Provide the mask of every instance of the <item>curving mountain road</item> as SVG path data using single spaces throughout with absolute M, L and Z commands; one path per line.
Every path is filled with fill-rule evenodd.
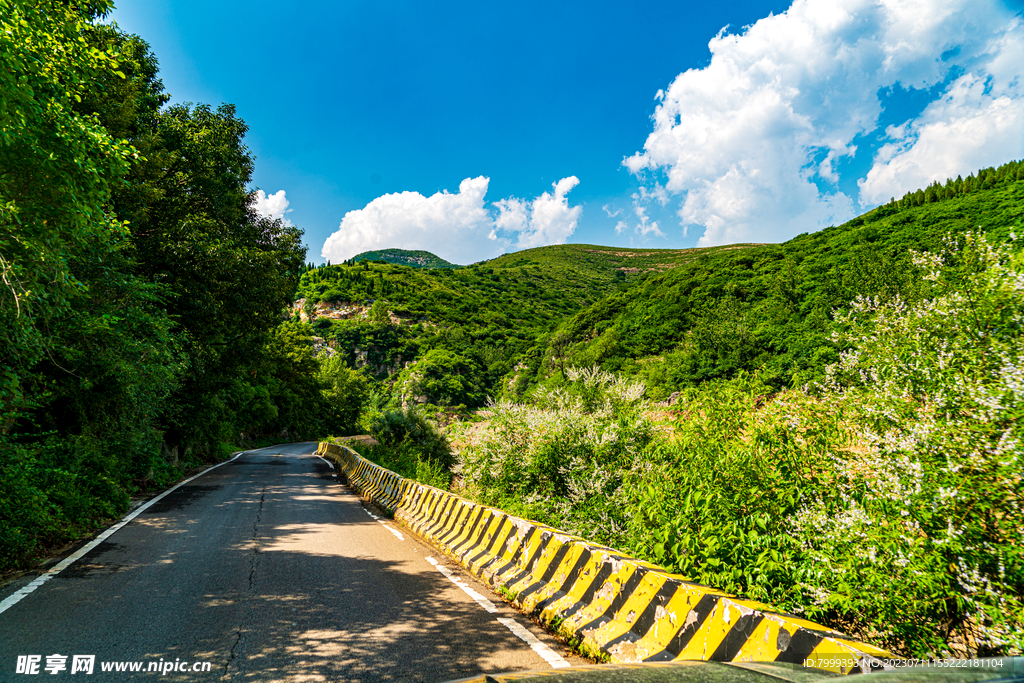
M 14 603 L 31 576 L 0 589 L 0 653 L 0 680 L 175 681 L 440 681 L 483 673 L 588 663 L 567 653 L 563 646 L 393 522 L 374 518 L 355 495 L 337 482 L 329 465 L 314 455 L 316 444 L 305 443 L 248 451 L 171 492 L 68 567 Z

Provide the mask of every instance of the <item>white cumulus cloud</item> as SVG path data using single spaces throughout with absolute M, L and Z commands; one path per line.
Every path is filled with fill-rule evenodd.
M 856 198 L 864 207 L 978 166 L 997 164 L 1024 155 L 1021 112 L 1024 33 L 1019 18 L 996 0 L 796 0 L 785 13 L 764 18 L 738 35 L 721 33 L 708 44 L 713 55 L 709 66 L 680 74 L 665 91 L 658 91 L 653 130 L 641 151 L 623 161 L 633 173 L 665 172 L 665 191 L 680 198 L 679 217 L 682 225 L 703 228 L 700 245 L 747 241 L 777 241 L 854 216 Z M 876 130 L 882 110 L 879 91 L 892 87 L 927 89 L 946 82 L 950 75 L 959 75 L 918 118 L 888 130 L 889 142 L 877 151 L 871 171 L 859 182 L 860 197 L 851 197 L 838 189 L 837 162 L 856 153 L 855 137 Z
M 862 202 L 868 205 L 880 204 L 931 183 L 1024 156 L 1024 103 L 1021 98 L 1002 94 L 995 96 L 986 91 L 986 80 L 968 73 L 951 85 L 947 96 L 929 105 L 920 117 L 906 125 L 887 130 L 892 141 L 880 148 L 874 165 L 865 178 L 858 181 Z
M 582 206 L 570 207 L 566 196 L 579 182 L 577 177 L 571 176 L 554 183 L 552 193 L 545 192 L 540 196 L 530 201 L 515 198 L 502 199 L 494 203 L 500 213 L 495 222 L 493 238 L 497 238 L 499 231 L 518 234 L 514 248 L 521 249 L 564 243 L 575 231 Z
M 285 190 L 280 190 L 274 194 L 266 195 L 263 190 L 257 190 L 255 194 L 255 208 L 258 213 L 264 216 L 274 219 L 281 219 L 285 226 L 291 227 L 293 224 L 285 215 L 291 212 Z
M 632 227 L 634 233 L 641 236 L 645 241 L 649 236 L 666 237 L 660 228 L 658 221 L 652 219 L 648 214 L 648 207 L 652 201 L 656 201 L 663 207 L 670 201 L 670 197 L 664 186 L 656 183 L 652 190 L 642 185 L 638 191 L 631 194 L 633 213 L 637 220 L 631 227 L 628 220 L 621 220 L 616 223 L 615 228 L 616 234 L 622 234 Z
M 321 253 L 322 257 L 333 262 L 346 260 L 364 251 L 392 248 L 430 251 L 451 262 L 465 264 L 496 256 L 511 248 L 517 249 L 564 243 L 575 230 L 582 206 L 570 207 L 566 196 L 579 182 L 574 175 L 554 183 L 552 193 L 545 192 L 531 201 L 510 197 L 494 202 L 490 209 L 485 201 L 490 178 L 481 177 L 463 179 L 456 194 L 442 191 L 428 197 L 416 192 L 386 194 L 371 201 L 366 207 L 346 213 L 337 231 L 326 240 Z

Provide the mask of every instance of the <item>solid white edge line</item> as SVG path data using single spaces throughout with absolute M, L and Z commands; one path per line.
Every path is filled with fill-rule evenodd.
M 321 456 L 317 455 L 316 457 L 317 457 L 327 464 L 333 471 L 335 468 L 333 464 Z
M 387 525 L 385 520 L 371 512 L 370 510 L 364 507 L 364 511 L 371 517 L 375 520 L 379 522 L 385 528 L 400 540 L 404 541 L 405 539 L 403 535 L 397 530 Z
M 7 610 L 89 552 L 120 529 L 126 525 L 151 506 L 179 488 L 185 485 L 217 468 L 233 461 L 242 455 L 251 451 L 241 451 L 232 458 L 212 466 L 201 472 L 181 482 L 151 499 L 131 512 L 114 525 L 107 529 L 87 544 L 38 577 L 28 584 L 9 596 L 0 603 L 0 614 Z
M 499 610 L 491 601 L 464 582 L 450 570 L 432 557 L 427 557 L 426 560 L 442 573 L 446 578 L 457 586 L 489 613 L 497 613 Z
M 531 632 L 512 618 L 498 618 L 497 621 L 508 628 L 511 632 L 526 643 L 543 659 L 554 668 L 559 668 L 570 667 L 571 664 L 539 639 Z
M 405 539 L 403 535 L 397 530 L 392 527 L 388 526 L 383 520 L 377 520 L 380 524 L 400 540 L 404 541 Z

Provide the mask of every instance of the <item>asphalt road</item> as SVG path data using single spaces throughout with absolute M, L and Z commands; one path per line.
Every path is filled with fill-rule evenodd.
M 314 455 L 315 444 L 305 443 L 249 451 L 189 483 L 160 500 L 77 561 L 0 614 L 0 681 L 38 680 L 131 681 L 442 681 L 481 673 L 550 667 L 561 656 L 573 664 L 587 664 L 429 547 L 390 520 L 375 520 L 357 497 L 335 480 L 329 464 Z M 75 655 L 94 656 L 93 673 L 73 672 Z M 30 576 L 0 589 L 2 601 L 34 578 Z M 112 663 L 142 667 L 139 672 L 109 670 Z M 31 672 L 36 654 L 38 674 L 18 673 L 18 666 Z M 56 674 L 47 672 L 47 663 L 57 664 Z

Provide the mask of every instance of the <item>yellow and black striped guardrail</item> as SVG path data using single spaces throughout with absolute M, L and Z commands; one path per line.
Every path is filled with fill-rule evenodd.
M 496 509 L 469 501 L 452 493 L 411 481 L 368 461 L 347 447 L 321 443 L 317 453 L 331 458 L 342 468 L 350 485 L 490 586 L 510 597 L 518 607 L 568 639 L 578 639 L 583 653 L 621 663 L 696 660 L 745 662 L 791 662 L 844 675 L 880 669 L 882 661 L 894 659 L 890 653 L 804 619 L 773 611 L 767 605 L 739 598 L 690 581 L 657 566 L 538 523 L 514 517 Z

